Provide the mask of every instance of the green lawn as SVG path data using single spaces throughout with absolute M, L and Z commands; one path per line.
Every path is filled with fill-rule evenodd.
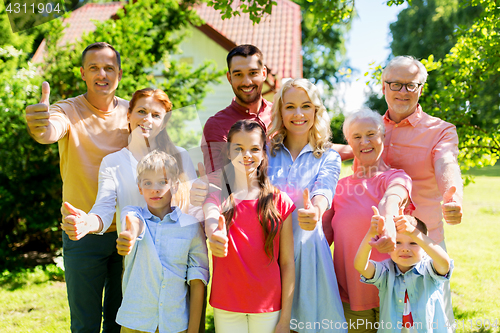
M 498 332 L 500 329 L 484 329 L 487 322 L 500 324 L 500 272 L 499 268 L 500 242 L 500 164 L 493 167 L 489 167 L 482 170 L 474 170 L 470 173 L 476 176 L 475 183 L 466 187 L 464 197 L 464 218 L 462 224 L 457 226 L 445 226 L 446 243 L 450 256 L 454 259 L 455 267 L 451 281 L 455 316 L 462 328 L 457 332 Z
M 500 332 L 499 328 L 493 329 L 484 328 L 486 323 L 496 323 L 500 327 L 500 258 L 500 175 L 500 165 L 469 172 L 476 177 L 474 183 L 466 187 L 464 202 L 464 218 L 462 224 L 457 226 L 445 226 L 446 242 L 449 254 L 454 259 L 455 267 L 451 282 L 455 315 L 459 325 L 458 332 Z M 69 332 L 69 312 L 66 299 L 66 291 L 64 283 L 59 281 L 61 276 L 53 264 L 44 270 L 40 267 L 34 270 L 27 270 L 14 274 L 5 272 L 0 275 L 0 329 L 1 333 L 48 332 Z M 207 331 L 213 332 L 212 310 L 210 305 L 207 310 Z M 342 172 L 343 177 L 349 172 L 347 165 Z

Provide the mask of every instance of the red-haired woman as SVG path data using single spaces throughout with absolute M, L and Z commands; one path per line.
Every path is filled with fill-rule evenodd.
M 130 102 L 127 116 L 129 124 L 130 133 L 128 146 L 103 158 L 99 172 L 99 187 L 96 202 L 88 214 L 66 202 L 63 205 L 63 210 L 68 212 L 64 218 L 62 227 L 71 240 L 79 240 L 89 233 L 105 233 L 111 225 L 116 211 L 116 227 L 118 235 L 121 230 L 120 215 L 121 209 L 128 205 L 139 206 L 144 206 L 145 202 L 138 189 L 136 181 L 136 168 L 138 161 L 154 149 L 162 150 L 175 157 L 177 161 L 183 182 L 196 178 L 196 173 L 188 154 L 183 148 L 177 147 L 171 141 L 166 130 L 166 126 L 171 114 L 172 105 L 166 93 L 159 89 L 145 88 L 135 92 Z M 176 204 L 186 212 L 188 204 L 187 197 L 176 198 Z

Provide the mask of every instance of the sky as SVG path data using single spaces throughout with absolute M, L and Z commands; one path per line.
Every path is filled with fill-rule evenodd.
M 358 17 L 354 18 L 351 29 L 348 35 L 346 43 L 347 56 L 350 66 L 357 71 L 353 73 L 350 79 L 350 83 L 340 85 L 337 89 L 339 94 L 343 97 L 345 104 L 340 104 L 342 111 L 346 114 L 361 109 L 366 98 L 364 94 L 367 89 L 366 84 L 367 79 L 363 74 L 369 70 L 369 64 L 374 61 L 378 64 L 384 64 L 390 54 L 390 45 L 391 37 L 389 28 L 389 24 L 397 20 L 397 15 L 402 9 L 407 8 L 407 5 L 395 6 L 390 7 L 386 5 L 386 0 L 356 0 L 355 5 L 358 13 Z

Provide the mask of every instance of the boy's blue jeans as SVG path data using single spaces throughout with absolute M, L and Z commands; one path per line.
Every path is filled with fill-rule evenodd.
M 110 232 L 103 235 L 87 235 L 78 241 L 71 241 L 63 231 L 63 253 L 67 291 L 71 317 L 71 333 L 100 333 L 101 318 L 103 322 L 102 333 L 120 333 L 120 327 L 115 321 L 117 312 L 122 300 L 121 278 L 123 267 L 123 260 L 116 250 L 116 242 L 117 236 L 116 232 Z

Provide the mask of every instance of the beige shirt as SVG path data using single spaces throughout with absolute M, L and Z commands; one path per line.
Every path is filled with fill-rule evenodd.
M 67 99 L 50 106 L 50 120 L 56 129 L 59 147 L 61 177 L 63 182 L 63 200 L 84 211 L 89 212 L 95 201 L 98 189 L 98 176 L 100 164 L 104 156 L 122 149 L 128 144 L 128 126 L 127 117 L 128 101 L 118 98 L 118 104 L 114 109 L 107 111 L 98 110 L 88 102 L 83 94 L 74 98 Z M 114 222 L 107 232 L 116 231 L 116 226 Z

